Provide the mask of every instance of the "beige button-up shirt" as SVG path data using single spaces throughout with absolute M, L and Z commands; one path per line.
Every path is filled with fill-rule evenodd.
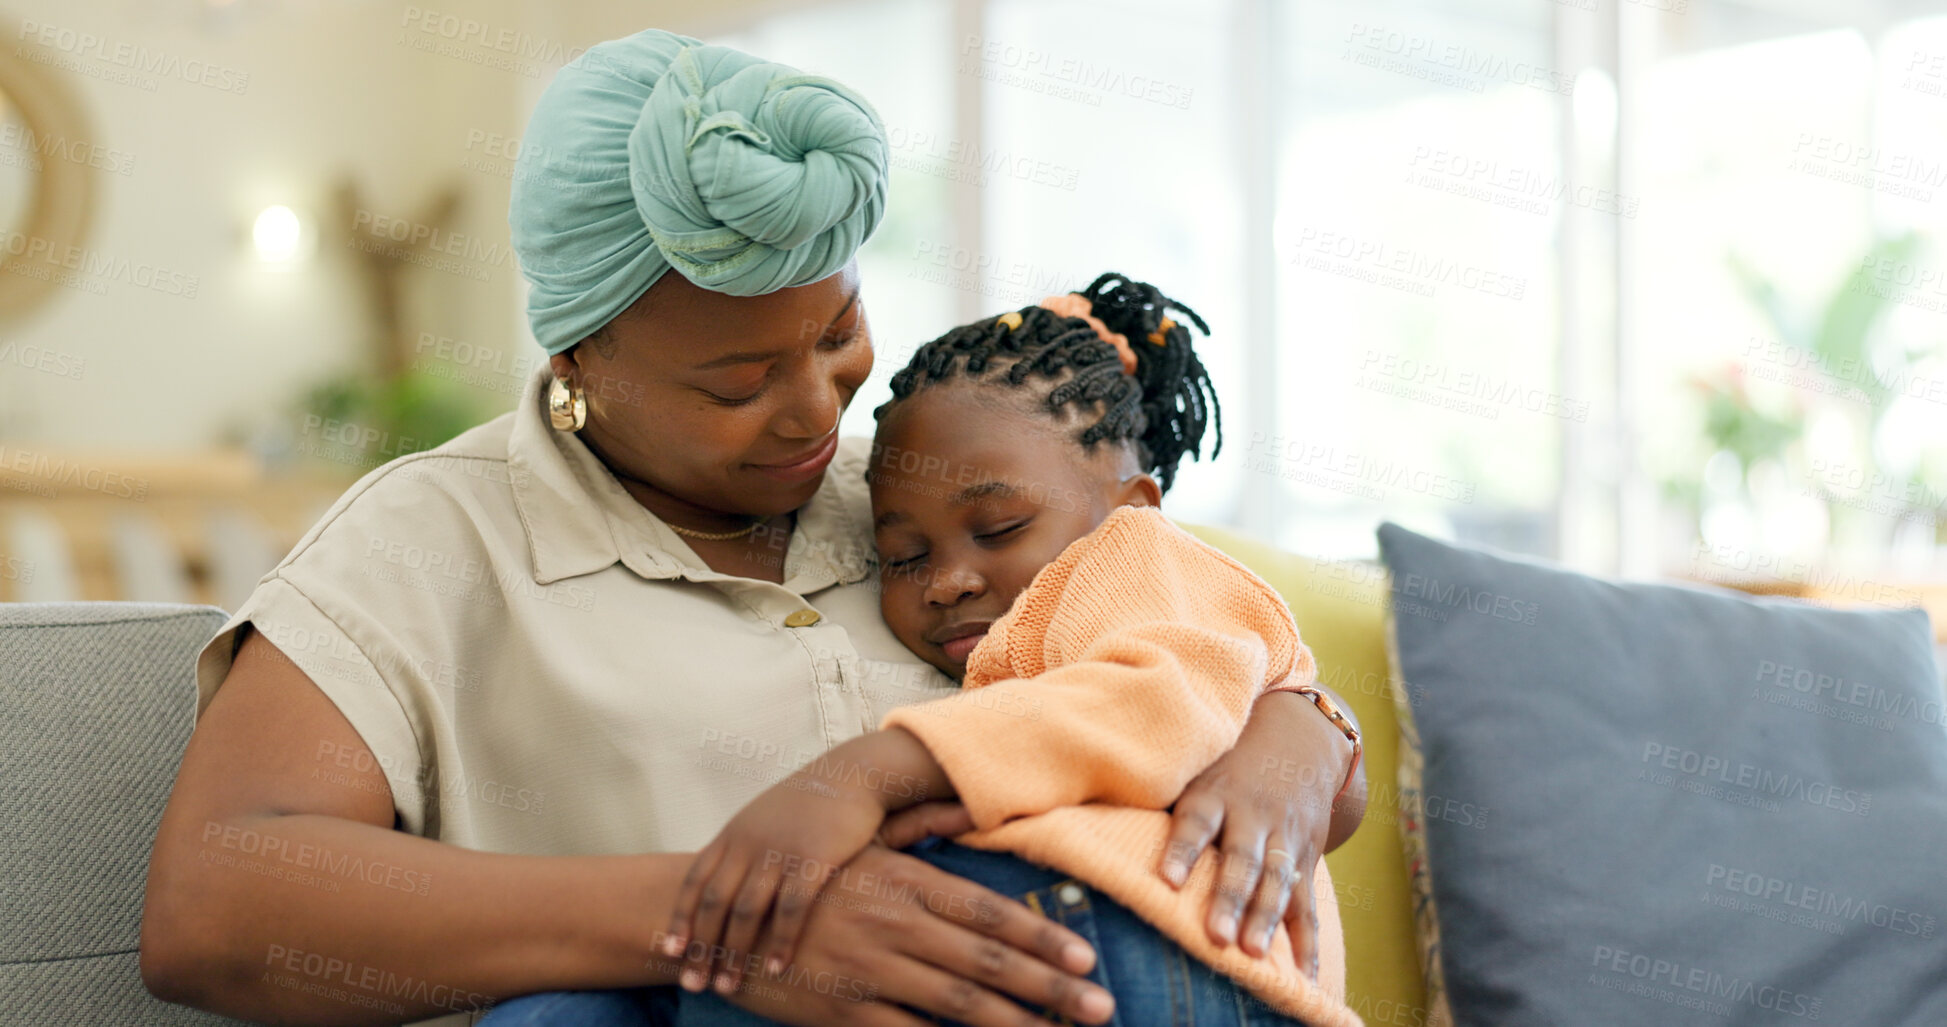
M 259 586 L 198 657 L 199 711 L 207 705 L 231 665 L 238 626 L 248 621 L 308 675 L 348 718 L 385 772 L 405 830 L 467 847 L 504 853 L 585 854 L 697 850 L 762 789 L 837 743 L 873 729 L 888 709 L 957 692 L 957 684 L 901 647 L 880 618 L 864 470 L 869 440 L 846 439 L 783 550 L 783 584 L 712 571 L 668 526 L 633 499 L 578 438 L 546 423 L 544 367 L 528 383 L 517 409 L 438 447 L 378 467 L 349 489 Z M 320 752 L 316 776 L 350 782 L 347 754 Z

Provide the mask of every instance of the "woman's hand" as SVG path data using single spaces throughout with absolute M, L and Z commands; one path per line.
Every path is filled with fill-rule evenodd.
M 1190 783 L 1173 807 L 1173 825 L 1160 872 L 1173 886 L 1180 887 L 1203 850 L 1218 839 L 1223 862 L 1205 925 L 1211 939 L 1223 946 L 1237 941 L 1250 956 L 1266 952 L 1278 922 L 1287 923 L 1297 963 L 1317 978 L 1318 922 L 1312 894 L 1312 873 L 1318 860 L 1354 830 L 1363 814 L 1363 767 L 1359 769 L 1335 812 L 1333 805 L 1352 754 L 1345 737 L 1303 695 L 1281 690 L 1261 696 L 1236 746 Z
M 678 983 L 695 992 L 709 985 L 714 964 L 716 990 L 727 995 L 735 991 L 757 952 L 758 931 L 770 920 L 763 972 L 773 976 L 789 964 L 809 910 L 830 876 L 881 835 L 889 813 L 907 808 L 949 788 L 943 773 L 916 736 L 899 730 L 869 733 L 836 747 L 750 801 L 695 858 L 675 901 L 663 951 L 672 958 L 690 952 Z M 953 824 L 966 819 L 957 802 L 950 809 L 907 824 Z
M 758 1014 L 801 1027 L 923 1027 L 925 1021 L 900 1007 L 978 1027 L 1015 1027 L 1024 1022 L 1024 1011 L 1010 997 L 1090 1025 L 1106 1022 L 1115 1008 L 1109 993 L 1079 976 L 1091 969 L 1097 956 L 1081 937 L 1015 901 L 907 855 L 874 844 L 850 861 L 827 885 L 808 916 L 795 959 L 780 976 L 752 975 L 728 1001 Z
M 710 981 L 714 963 L 717 990 L 727 995 L 735 991 L 755 951 L 756 934 L 777 907 L 764 970 L 773 975 L 790 959 L 790 950 L 826 877 L 874 841 L 886 817 L 885 808 L 863 789 L 835 786 L 799 772 L 776 784 L 745 806 L 696 857 L 681 884 L 665 941 L 665 954 L 674 957 L 690 952 L 678 982 L 689 991 L 701 991 Z

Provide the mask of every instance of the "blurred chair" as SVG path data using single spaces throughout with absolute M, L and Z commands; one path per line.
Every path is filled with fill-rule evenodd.
M 175 546 L 154 517 L 146 513 L 120 511 L 111 520 L 111 547 L 120 599 L 129 601 L 186 604 L 191 602 L 193 589 L 180 549 Z
M 254 454 L 234 448 L 173 454 L 86 450 L 20 449 L 0 465 L 0 601 L 49 602 L 88 600 L 211 603 L 236 608 L 257 583 L 354 480 L 353 467 L 297 467 L 269 473 Z
M 137 953 L 148 861 L 162 811 L 191 729 L 196 696 L 195 655 L 229 615 L 212 607 L 141 603 L 88 602 L 65 604 L 0 604 L 0 698 L 7 711 L 0 728 L 0 883 L 0 1023 L 27 1025 L 142 1025 L 146 1027 L 214 1027 L 241 1022 L 160 1002 L 149 995 L 140 978 Z
M 6 553 L 11 559 L 7 566 L 20 568 L 10 575 L 13 595 L 18 602 L 66 602 L 82 598 L 66 534 L 54 519 L 34 509 L 16 507 L 7 520 Z
M 205 520 L 208 586 L 213 601 L 224 608 L 234 610 L 240 607 L 263 577 L 278 564 L 288 547 L 279 542 L 256 516 L 240 508 L 222 507 L 211 511 Z

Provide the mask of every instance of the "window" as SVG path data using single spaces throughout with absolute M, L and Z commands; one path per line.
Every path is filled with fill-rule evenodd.
M 895 153 L 892 213 L 863 257 L 880 349 L 879 375 L 848 417 L 847 431 L 867 431 L 886 376 L 943 329 L 1120 271 L 1158 284 L 1205 315 L 1215 332 L 1201 347 L 1223 402 L 1226 445 L 1220 462 L 1186 464 L 1170 504 L 1180 518 L 1237 525 L 1294 550 L 1330 556 L 1371 556 L 1379 520 L 1610 572 L 1727 577 L 1778 577 L 1784 567 L 1845 560 L 1918 570 L 1947 544 L 1947 260 L 1935 240 L 1947 222 L 1947 20 L 1899 0 L 1861 6 L 1836 0 L 1495 0 L 1456 5 L 1427 0 L 1225 0 L 1196 6 L 1152 0 L 935 0 L 840 4 L 768 19 L 738 39 L 814 70 L 833 68 L 883 105 Z M 1711 573 L 1724 552 L 1744 553 L 1745 573 Z
M 1917 573 L 1931 557 L 1947 473 L 1947 387 L 1941 340 L 1947 325 L 1947 263 L 1929 241 L 1947 216 L 1947 95 L 1947 19 L 1906 23 L 1876 36 L 1851 5 L 1799 5 L 1793 17 L 1759 8 L 1716 8 L 1700 34 L 1663 31 L 1628 97 L 1641 111 L 1633 158 L 1646 197 L 1632 266 L 1638 281 L 1630 346 L 1645 374 L 1644 473 L 1661 489 L 1664 568 L 1709 577 L 1800 577 L 1812 563 L 1862 564 Z
M 952 177 L 963 170 L 945 155 L 953 134 L 953 82 L 940 57 L 949 44 L 950 7 L 945 0 L 879 0 L 867 3 L 837 4 L 769 17 L 741 32 L 711 39 L 844 82 L 868 98 L 886 125 L 892 162 L 886 217 L 859 256 L 861 278 L 877 354 L 873 375 L 843 416 L 841 434 L 870 436 L 874 430 L 871 410 L 891 396 L 887 382 L 918 346 L 958 323 L 950 291 L 921 282 L 935 260 L 954 260 Z
M 1590 396 L 1563 396 L 1556 382 L 1556 232 L 1570 194 L 1558 155 L 1557 111 L 1574 80 L 1551 63 L 1551 3 L 1451 4 L 1407 0 L 1393 3 L 1307 2 L 1280 8 L 1279 48 L 1290 55 L 1269 87 L 1279 96 L 1274 240 L 1278 380 L 1283 397 L 1268 444 L 1248 455 L 1254 470 L 1280 479 L 1279 543 L 1301 551 L 1369 556 L 1376 524 L 1386 518 L 1440 534 L 1534 552 L 1551 552 L 1563 421 L 1587 418 Z

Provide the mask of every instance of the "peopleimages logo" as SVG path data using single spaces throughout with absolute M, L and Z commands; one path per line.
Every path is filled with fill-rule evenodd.
M 328 846 L 309 843 L 294 843 L 280 836 L 268 835 L 246 828 L 209 821 L 202 832 L 205 862 L 222 862 L 211 858 L 213 851 L 206 846 L 212 843 L 225 850 L 271 863 L 280 863 L 298 871 L 313 871 L 331 878 L 361 881 L 368 884 L 422 896 L 429 894 L 432 877 L 430 872 L 409 869 L 381 861 L 368 861 L 360 855 L 337 851 Z M 265 876 L 283 877 L 275 865 L 255 869 L 273 871 Z
M 1922 699 L 1867 682 L 1768 660 L 1760 660 L 1754 680 L 1760 693 L 1769 689 L 1793 692 L 1858 708 L 1866 712 L 1887 714 L 1891 717 L 1936 725 L 1947 724 L 1947 713 L 1939 699 Z
M 66 136 L 35 132 L 32 127 L 13 122 L 0 124 L 0 146 L 48 158 L 90 167 L 107 173 L 127 176 L 133 173 L 136 159 L 133 154 L 86 141 L 72 139 Z
M 1394 576 L 1392 590 L 1396 595 L 1454 609 L 1464 609 L 1493 618 L 1533 626 L 1537 621 L 1539 607 L 1537 603 L 1486 590 L 1478 590 L 1464 583 L 1448 581 L 1417 573 Z
M 1595 945 L 1592 957 L 1590 983 L 1609 989 L 1651 998 L 1728 1017 L 1733 1011 L 1733 1002 L 1809 1020 L 1819 1020 L 1823 1001 L 1817 997 L 1726 974 L 1719 971 L 1674 959 L 1660 958 L 1607 945 Z
M 1711 785 L 1728 785 L 1757 795 L 1789 798 L 1863 817 L 1871 811 L 1872 792 L 1849 789 L 1786 772 L 1780 772 L 1724 757 L 1651 741 L 1646 744 L 1640 761 L 1648 767 L 1676 771 L 1690 780 Z
M 1075 87 L 1054 95 L 1099 107 L 1101 94 L 1115 94 L 1180 110 L 1188 109 L 1195 93 L 1195 88 L 1138 72 L 1131 72 L 1082 59 L 971 34 L 963 40 L 960 55 L 963 59 L 962 73 L 968 73 L 971 59 L 985 66 L 986 76 L 1006 84 L 1032 88 L 1027 81 L 1015 81 L 1004 73 L 1014 73 Z
M 1387 27 L 1353 23 L 1344 41 L 1342 59 L 1376 69 L 1390 71 L 1438 84 L 1481 92 L 1491 80 L 1565 96 L 1572 95 L 1575 82 L 1571 75 L 1548 67 L 1409 32 Z
M 47 239 L 15 232 L 0 232 L 0 252 L 30 262 L 46 262 L 88 278 L 119 281 L 129 285 L 187 299 L 196 298 L 200 285 L 200 277 L 152 264 L 109 255 L 86 247 L 54 243 Z
M 1906 607 L 1922 605 L 1918 590 L 1891 585 L 1874 579 L 1841 573 L 1820 564 L 1760 551 L 1752 551 L 1728 544 L 1713 545 L 1700 540 L 1693 550 L 1692 573 L 1703 580 L 1736 582 L 1756 578 L 1775 578 L 1803 585 L 1823 599 L 1839 599 L 1883 606 Z
M 109 496 L 141 502 L 147 498 L 151 483 L 145 478 L 139 478 L 95 466 L 78 463 L 61 457 L 17 448 L 11 450 L 0 444 L 0 466 L 50 485 L 77 487 Z
M 75 59 L 87 58 L 134 73 L 180 79 L 185 82 L 235 94 L 244 94 L 250 83 L 250 73 L 199 59 L 184 59 L 177 55 L 154 51 L 144 46 L 112 40 L 94 33 L 23 19 L 16 38 L 20 41 L 30 41 Z M 65 65 L 64 61 L 45 60 L 16 48 L 14 56 L 43 63 Z M 151 92 L 155 88 L 153 79 L 129 82 Z M 81 64 L 70 70 L 96 78 Z
M 458 44 L 473 46 L 513 57 L 557 65 L 576 59 L 586 52 L 585 47 L 573 47 L 521 30 L 493 26 L 475 19 L 438 10 L 408 4 L 402 11 L 400 25 L 404 29 Z
M 476 1011 L 491 1008 L 494 1000 L 487 995 L 420 979 L 335 956 L 274 944 L 267 948 L 265 980 L 282 987 L 327 997 L 351 1004 L 380 1009 L 397 1017 L 404 1015 L 406 1007 L 392 999 L 406 999 L 425 1006 L 461 1011 Z
M 1071 192 L 1078 188 L 1080 169 L 1019 152 L 1008 146 L 986 146 L 953 138 L 944 138 L 928 130 L 911 130 L 894 124 L 887 127 L 887 141 L 893 165 L 983 186 L 993 177 L 1008 178 Z
M 31 344 L 20 344 L 10 341 L 0 345 L 0 363 L 10 363 L 23 368 L 79 381 L 85 373 L 87 358 Z
M 1936 929 L 1936 918 L 1922 913 L 1858 898 L 1745 869 L 1711 863 L 1706 874 L 1706 885 L 1732 893 L 1805 910 L 1841 921 L 1861 922 L 1897 933 L 1931 939 Z
M 1439 285 L 1448 285 L 1494 297 L 1517 301 L 1524 297 L 1528 279 L 1422 250 L 1396 246 L 1385 240 L 1307 226 L 1302 229 L 1290 264 L 1397 288 L 1425 297 L 1435 297 Z
M 431 225 L 361 209 L 355 212 L 352 224 L 353 232 L 376 242 L 383 240 L 423 249 L 431 253 L 454 257 L 470 263 L 496 267 L 508 267 L 514 263 L 511 246 L 486 240 L 478 236 L 454 232 Z
M 1551 213 L 1554 203 L 1561 202 L 1595 212 L 1634 219 L 1640 207 L 1640 199 L 1595 186 L 1575 183 L 1559 174 L 1515 165 L 1504 165 L 1499 158 L 1420 145 L 1408 162 L 1410 183 L 1489 203 L 1498 207 L 1539 214 Z

